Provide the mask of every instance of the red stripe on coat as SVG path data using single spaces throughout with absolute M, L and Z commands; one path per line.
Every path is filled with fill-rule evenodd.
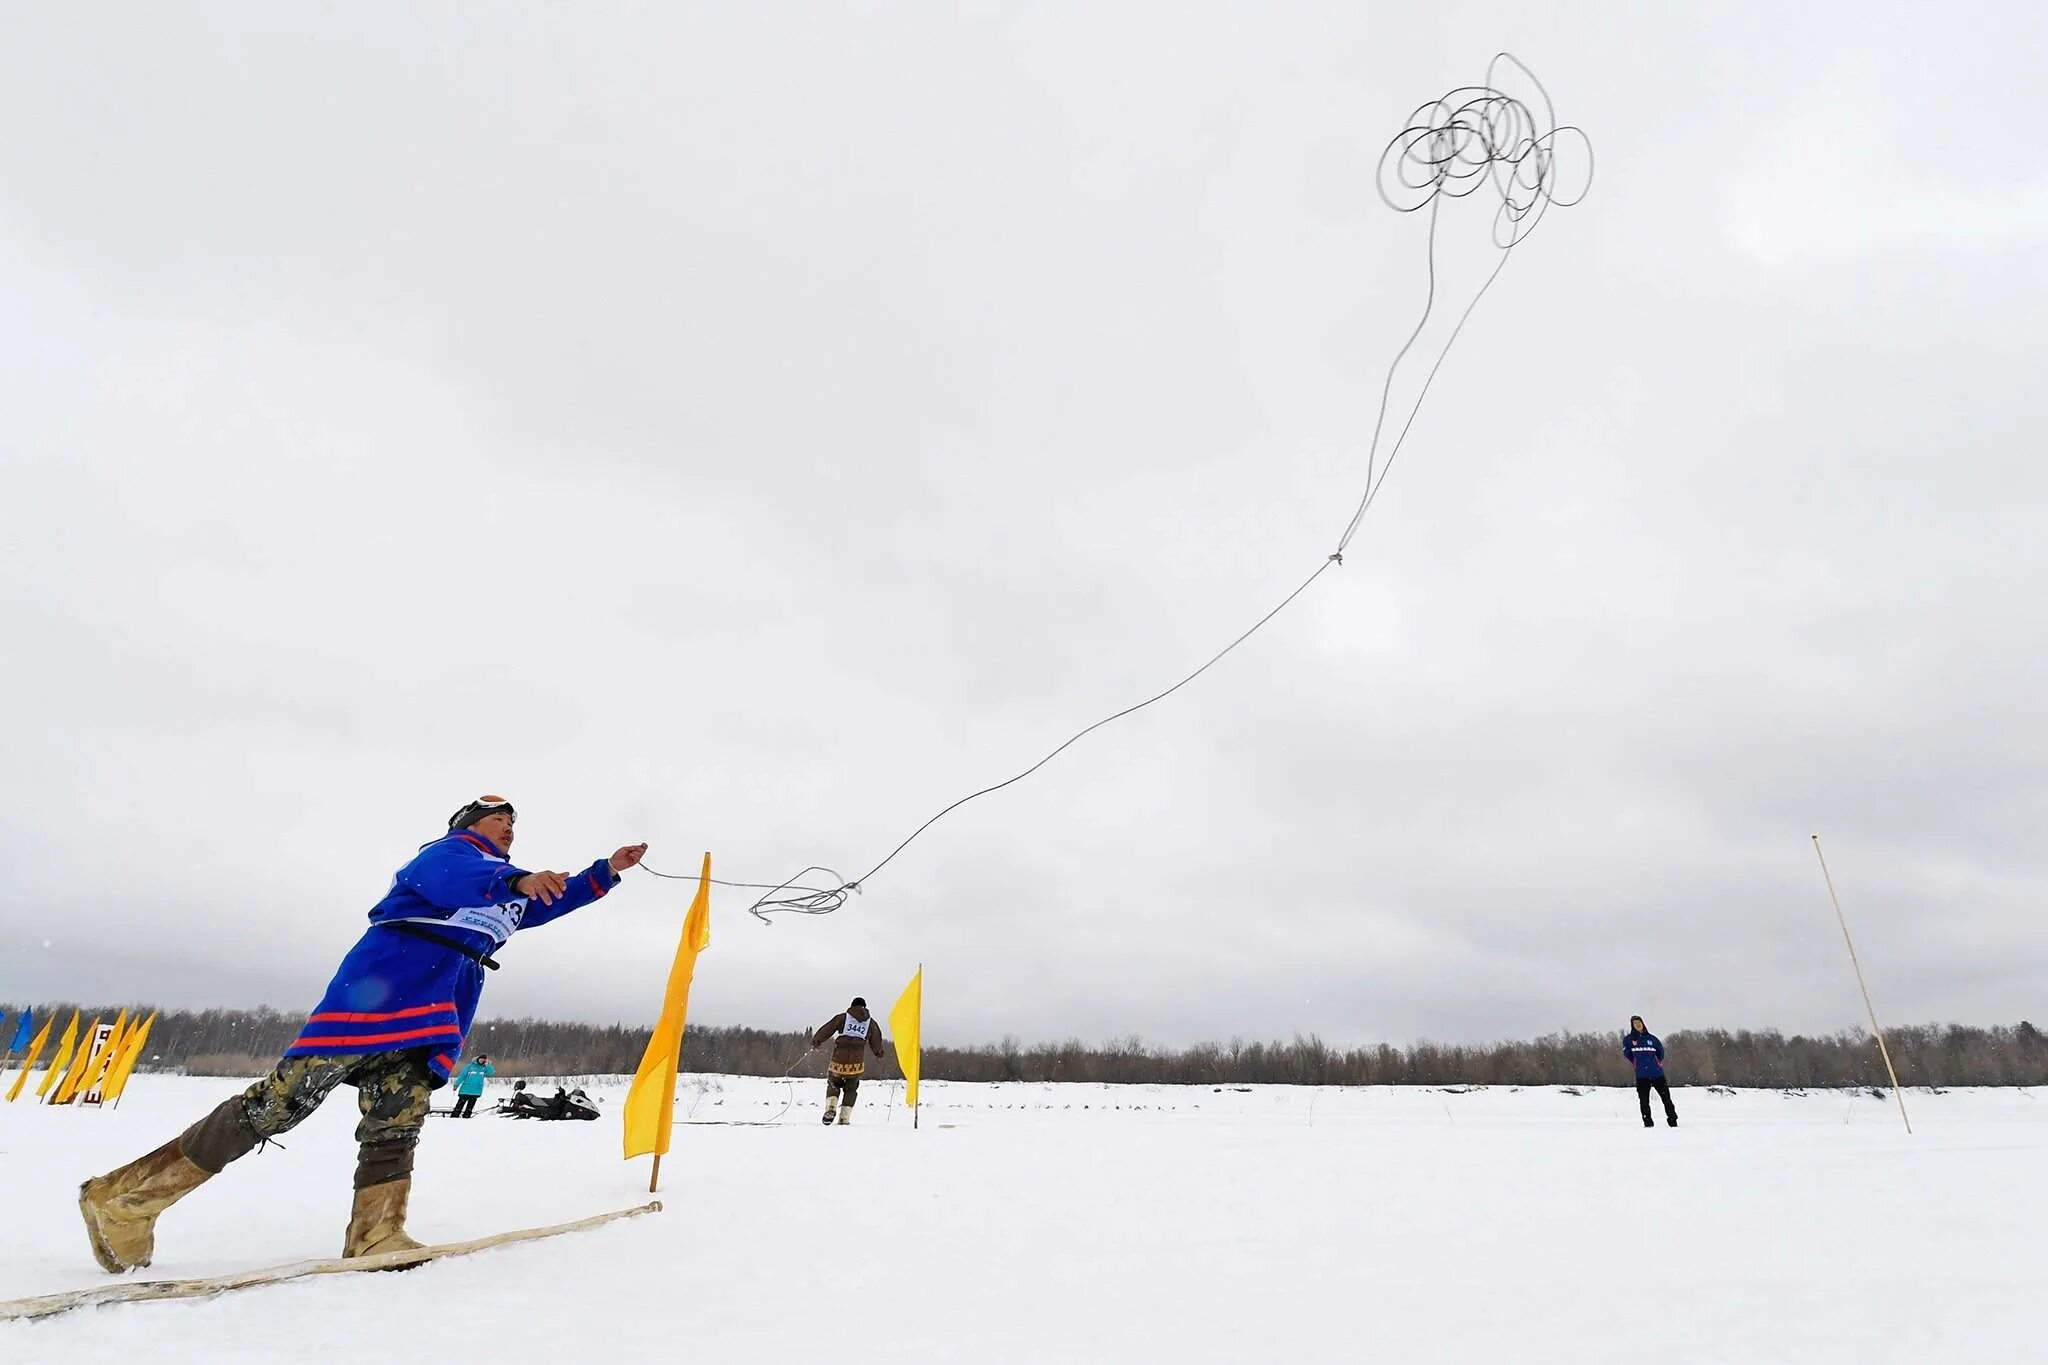
M 379 1023 L 399 1020 L 439 1012 L 455 1012 L 454 1002 L 450 1001 L 417 1006 L 397 1011 L 380 1013 L 358 1012 L 333 1012 L 315 1013 L 309 1017 L 308 1023 Z
M 340 1046 L 378 1045 L 451 1035 L 461 1037 L 459 1025 L 448 1024 L 428 1028 L 397 1032 L 351 1036 L 303 1035 L 292 1044 L 292 1049 L 316 1047 L 329 1048 Z

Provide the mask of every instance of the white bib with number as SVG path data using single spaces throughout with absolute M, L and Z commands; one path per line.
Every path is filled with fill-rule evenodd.
M 528 901 L 522 897 L 498 904 L 458 909 L 444 918 L 410 917 L 401 922 L 416 923 L 429 926 L 444 925 L 480 933 L 490 938 L 494 948 L 503 945 L 519 927 Z

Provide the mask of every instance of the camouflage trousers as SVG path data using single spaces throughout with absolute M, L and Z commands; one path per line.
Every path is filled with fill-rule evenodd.
M 415 1149 L 429 1109 L 433 1079 L 424 1050 L 346 1056 L 283 1058 L 272 1073 L 223 1103 L 180 1136 L 180 1147 L 188 1159 L 213 1174 L 264 1142 L 291 1130 L 321 1106 L 335 1088 L 345 1083 L 356 1087 L 362 1116 L 355 1133 L 360 1149 L 354 1187 L 360 1189 L 410 1176 Z
M 855 1105 L 861 1079 L 861 1072 L 844 1073 L 836 1071 L 826 1077 L 827 1105 L 842 1105 L 849 1108 Z

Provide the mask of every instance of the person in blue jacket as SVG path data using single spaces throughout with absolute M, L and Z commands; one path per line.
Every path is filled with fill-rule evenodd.
M 420 848 L 369 913 L 370 926 L 346 956 L 273 1073 L 223 1103 L 164 1147 L 81 1186 L 79 1204 L 96 1260 L 113 1273 L 150 1264 L 155 1221 L 164 1210 L 245 1154 L 300 1123 L 343 1083 L 357 1089 L 360 1112 L 354 1201 L 342 1255 L 352 1257 L 419 1248 L 404 1227 L 414 1155 L 433 1089 L 447 1083 L 478 1005 L 485 971 L 498 968 L 494 955 L 518 930 L 536 928 L 602 898 L 645 855 L 646 844 L 629 845 L 573 874 L 525 870 L 509 862 L 517 812 L 502 796 L 483 796 L 451 815 L 445 835 Z
M 1641 1016 L 1631 1016 L 1629 1032 L 1622 1039 L 1624 1055 L 1633 1063 L 1642 1122 L 1645 1127 L 1654 1127 L 1649 1096 L 1653 1087 L 1661 1099 L 1668 1126 L 1677 1127 L 1677 1117 L 1664 1071 L 1665 1047 L 1659 1038 L 1649 1032 Z
M 457 1097 L 452 1116 L 462 1118 L 473 1117 L 476 1105 L 482 1094 L 486 1078 L 496 1075 L 495 1070 L 486 1054 L 479 1054 L 474 1060 L 464 1066 L 454 1079 Z

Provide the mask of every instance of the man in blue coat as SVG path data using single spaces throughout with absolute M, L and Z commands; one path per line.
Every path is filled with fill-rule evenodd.
M 518 930 L 537 927 L 603 897 L 645 854 L 646 844 L 627 845 L 575 874 L 524 871 L 508 862 L 517 814 L 505 798 L 487 795 L 457 810 L 444 836 L 426 845 L 396 874 L 388 892 L 369 912 L 370 927 L 347 956 L 273 1073 L 227 1101 L 158 1150 L 81 1186 L 79 1203 L 95 1257 L 111 1273 L 150 1264 L 155 1220 L 164 1210 L 258 1145 L 295 1127 L 343 1083 L 357 1088 L 360 1113 L 354 1204 L 342 1255 L 351 1257 L 418 1248 L 404 1228 L 414 1153 L 434 1089 L 448 1081 L 477 1008 L 485 970 L 499 966 L 493 956 Z
M 1668 1126 L 1677 1126 L 1677 1118 L 1664 1071 L 1665 1047 L 1659 1038 L 1649 1032 L 1641 1016 L 1631 1016 L 1629 1032 L 1623 1038 L 1623 1050 L 1634 1066 L 1641 1116 L 1644 1127 L 1655 1127 L 1648 1098 L 1653 1087 L 1661 1099 Z

